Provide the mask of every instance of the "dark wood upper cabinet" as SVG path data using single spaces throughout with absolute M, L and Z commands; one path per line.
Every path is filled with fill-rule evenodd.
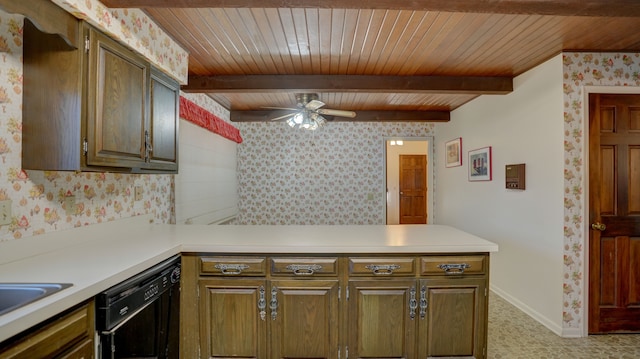
M 142 173 L 177 173 L 177 163 L 179 84 L 153 67 L 146 59 L 84 22 L 73 19 L 65 19 L 76 23 L 82 37 L 79 48 L 72 47 L 58 35 L 46 34 L 37 29 L 29 20 L 25 20 L 24 35 L 23 161 L 21 166 L 26 169 L 43 170 L 100 171 Z

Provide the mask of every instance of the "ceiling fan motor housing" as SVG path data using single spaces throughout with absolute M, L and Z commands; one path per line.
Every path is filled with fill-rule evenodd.
M 319 98 L 318 94 L 316 93 L 296 93 L 295 95 L 298 107 L 303 107 L 309 102 L 313 100 L 318 100 Z

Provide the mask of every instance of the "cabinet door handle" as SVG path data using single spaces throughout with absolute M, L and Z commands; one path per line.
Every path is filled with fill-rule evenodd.
M 287 265 L 285 268 L 290 271 L 291 271 L 296 275 L 305 276 L 312 275 L 316 272 L 320 272 L 322 270 L 322 266 L 317 264 L 306 265 L 302 264 L 290 264 L 292 265 Z
M 244 270 L 250 268 L 250 266 L 245 264 L 217 264 L 213 267 L 221 271 L 222 274 L 227 275 L 237 275 L 241 274 Z
M 411 287 L 410 292 L 410 296 L 409 305 L 410 311 L 409 315 L 411 320 L 414 320 L 416 314 L 416 310 L 418 306 L 416 298 L 416 291 L 415 287 Z
M 426 316 L 426 312 L 428 305 L 427 297 L 426 292 L 426 287 L 422 285 L 421 289 L 420 304 L 420 316 L 422 320 L 424 320 Z
M 259 290 L 259 297 L 258 304 L 259 314 L 262 321 L 265 321 L 266 313 L 265 308 L 266 310 L 266 306 L 265 291 L 264 286 L 261 286 Z
M 378 275 L 389 275 L 393 274 L 394 270 L 402 268 L 400 266 L 400 265 L 393 264 L 387 265 L 376 265 L 370 264 L 372 265 L 366 265 L 365 268 L 371 270 L 373 274 Z
M 459 264 L 440 264 L 439 263 L 438 268 L 442 269 L 447 275 L 454 275 L 458 274 L 459 275 L 464 273 L 465 269 L 471 268 L 471 265 L 470 265 L 466 263 L 461 263 Z
M 144 142 L 145 150 L 145 159 L 144 157 L 145 162 L 150 162 L 150 154 L 153 150 L 150 138 L 150 135 L 148 130 L 145 130 L 144 137 L 145 135 L 145 144 Z
M 277 287 L 273 286 L 271 290 L 271 299 L 270 304 L 271 314 L 272 320 L 276 320 L 277 316 L 278 303 L 277 296 Z

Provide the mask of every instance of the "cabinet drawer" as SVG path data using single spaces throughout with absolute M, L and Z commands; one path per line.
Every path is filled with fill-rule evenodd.
M 73 358 L 72 354 L 81 346 L 73 347 L 80 341 L 86 342 L 93 350 L 94 310 L 94 302 L 90 302 L 83 306 L 20 338 L 15 343 L 10 343 L 6 350 L 0 348 L 0 357 L 13 359 L 24 358 L 37 358 L 66 357 Z M 63 356 L 61 352 L 67 352 Z
M 223 257 L 201 257 L 200 273 L 206 275 L 231 276 L 264 276 L 266 273 L 266 257 L 241 257 L 225 256 Z
M 338 271 L 338 257 L 275 257 L 271 259 L 271 274 L 276 275 L 314 276 L 336 276 Z
M 415 259 L 411 257 L 361 257 L 351 257 L 349 260 L 349 271 L 351 275 L 368 276 L 407 276 L 415 274 Z
M 475 255 L 471 256 L 432 256 L 422 257 L 421 262 L 421 275 L 454 275 L 477 274 L 484 274 L 486 270 L 485 269 L 486 256 L 482 255 Z

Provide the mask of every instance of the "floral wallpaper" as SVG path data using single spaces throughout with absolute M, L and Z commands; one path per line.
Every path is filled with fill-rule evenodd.
M 243 143 L 238 145 L 239 213 L 236 224 L 336 224 L 384 224 L 386 197 L 384 191 L 384 137 L 398 136 L 407 137 L 422 137 L 435 135 L 434 123 L 364 123 L 332 122 L 315 131 L 293 129 L 283 123 L 237 123 L 243 137 Z
M 588 218 L 583 218 L 589 195 L 584 194 L 584 185 L 588 175 L 585 171 L 584 143 L 588 134 L 584 129 L 588 129 L 588 114 L 583 113 L 584 86 L 629 86 L 640 87 L 640 53 L 563 53 L 563 72 L 565 135 L 565 165 L 564 174 L 565 190 L 564 263 L 565 267 L 563 288 L 564 294 L 563 324 L 565 328 L 582 328 L 586 309 L 582 301 L 584 292 L 588 290 L 588 281 L 583 272 L 586 256 L 584 243 L 589 239 L 584 237 Z
M 97 0 L 51 0 L 53 2 L 78 18 L 85 20 L 135 49 L 153 63 L 183 84 L 187 84 L 188 74 L 188 53 L 151 20 L 144 12 L 138 9 L 110 9 Z
M 21 169 L 22 77 L 22 17 L 0 12 L 0 200 L 10 200 L 12 209 L 11 224 L 0 226 L 0 241 L 12 240 L 44 233 L 145 214 L 151 214 L 156 222 L 170 223 L 173 215 L 173 175 L 132 175 L 122 174 L 27 171 Z M 74 195 L 76 199 L 76 207 L 68 215 L 63 201 L 66 195 Z M 135 186 L 143 187 L 143 200 L 135 202 L 133 194 Z

